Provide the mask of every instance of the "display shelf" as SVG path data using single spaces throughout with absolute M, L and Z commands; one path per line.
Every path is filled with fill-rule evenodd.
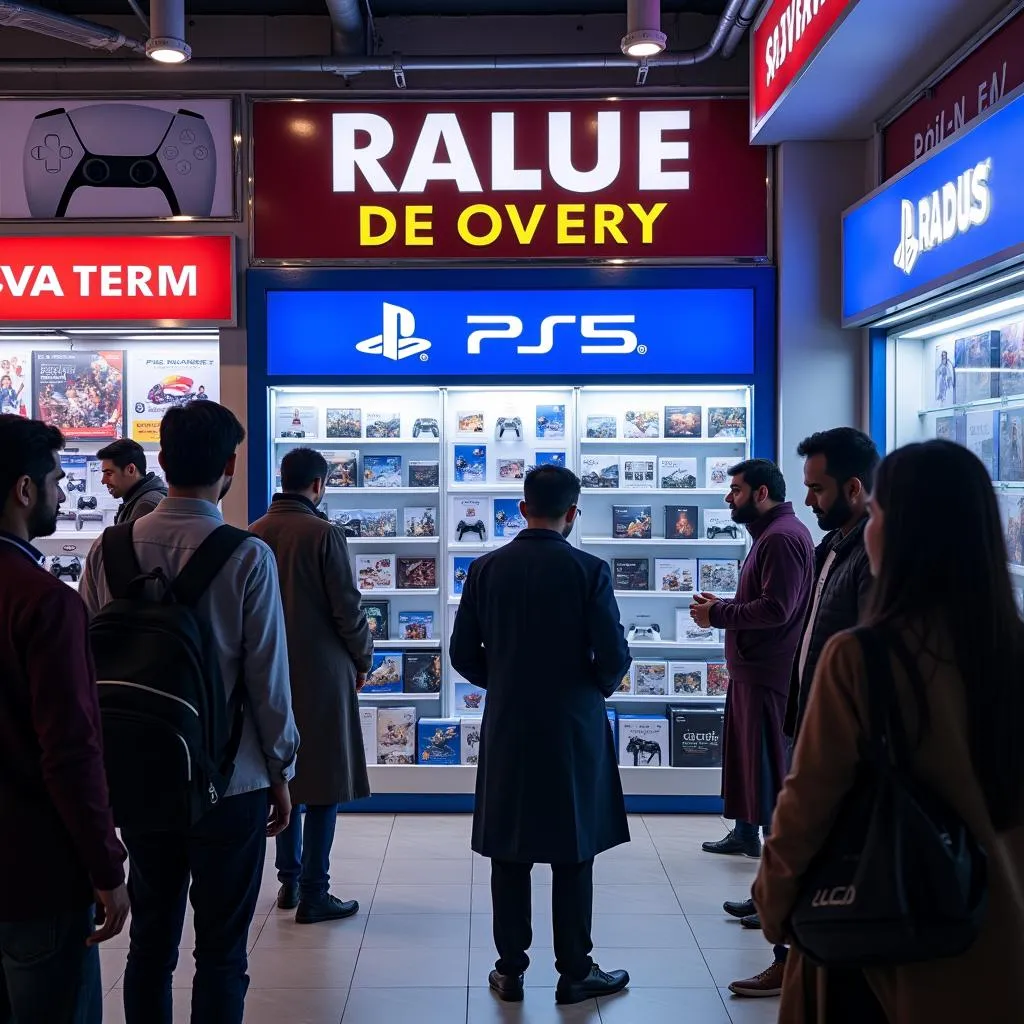
M 683 438 L 585 438 L 580 438 L 580 444 L 584 446 L 615 446 L 637 448 L 642 448 L 653 445 L 681 445 L 685 446 L 702 445 L 729 445 L 744 448 L 747 444 L 747 438 L 722 437 L 710 438 L 703 437 Z
M 93 541 L 98 539 L 102 536 L 103 530 L 83 530 L 81 531 L 54 533 L 47 537 L 38 538 L 32 542 L 37 545 L 49 541 L 72 540 L 86 540 Z
M 746 548 L 746 541 L 740 540 L 732 541 L 697 539 L 667 539 L 663 537 L 656 537 L 641 539 L 615 538 L 596 536 L 585 536 L 580 539 L 585 545 L 606 546 L 631 546 L 639 550 L 645 547 L 676 546 L 701 547 L 736 548 Z
M 617 590 L 613 593 L 617 599 L 643 599 L 647 598 L 664 599 L 671 599 L 679 601 L 691 601 L 699 592 L 661 591 L 649 590 L 645 591 L 627 590 Z M 731 593 L 714 593 L 713 596 L 723 600 L 731 600 L 736 596 Z
M 410 701 L 414 702 L 435 701 L 442 699 L 442 692 L 431 693 L 381 692 L 359 692 L 358 700 L 376 702 L 393 700 L 400 702 Z
M 724 651 L 724 644 L 705 644 L 663 640 L 661 641 L 629 641 L 629 648 L 634 649 L 646 650 L 673 649 L 699 651 L 720 652 Z
M 407 596 L 436 596 L 440 593 L 439 588 L 407 588 L 399 589 L 383 589 L 359 590 L 360 595 L 364 598 Z
M 523 480 L 512 483 L 484 483 L 479 485 L 453 484 L 448 485 L 448 494 L 455 495 L 474 496 L 478 494 L 521 494 L 523 490 Z
M 723 697 L 695 694 L 642 695 L 625 693 L 616 693 L 605 699 L 610 703 L 655 703 L 666 704 L 698 702 L 711 705 L 722 703 Z
M 417 649 L 438 649 L 442 646 L 442 641 L 439 637 L 434 639 L 416 640 L 374 640 L 373 645 L 375 649 L 386 650 Z
M 512 537 L 506 540 L 478 542 L 462 542 L 454 541 L 449 544 L 449 553 L 455 555 L 462 553 L 485 553 L 505 546 L 512 541 Z
M 1011 575 L 1017 577 L 1024 578 L 1024 566 L 1022 566 L 1010 563 L 1008 566 L 1008 570 Z
M 583 487 L 581 491 L 581 496 L 599 495 L 618 496 L 626 495 L 685 496 L 718 496 L 724 498 L 728 492 L 722 489 L 704 488 L 605 488 Z
M 440 543 L 440 537 L 346 537 L 347 544 L 351 546 L 374 545 L 379 546 L 383 543 L 387 545 L 398 545 L 403 546 L 424 544 L 429 545 L 436 545 Z
M 379 487 L 330 487 L 325 489 L 327 495 L 344 495 L 349 494 L 363 496 L 370 494 L 383 496 L 392 495 L 439 495 L 440 487 L 391 487 L 387 488 Z
M 362 447 L 368 445 L 429 445 L 438 446 L 441 441 L 437 438 L 331 438 L 316 437 L 294 438 L 276 437 L 272 439 L 274 444 L 286 444 L 308 446 L 312 444 L 353 448 Z

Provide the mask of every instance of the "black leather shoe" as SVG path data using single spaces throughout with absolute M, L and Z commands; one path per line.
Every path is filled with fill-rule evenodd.
M 704 852 L 725 855 L 741 855 L 758 859 L 761 855 L 761 844 L 759 839 L 755 837 L 751 840 L 743 840 L 737 837 L 733 830 L 725 838 L 716 842 L 706 842 L 701 845 Z
M 755 913 L 742 918 L 740 923 L 744 928 L 754 930 L 762 930 L 762 925 L 759 916 Z
M 358 901 L 342 901 L 332 895 L 328 894 L 315 900 L 300 900 L 295 918 L 298 924 L 311 924 L 347 918 L 357 913 L 359 909 Z
M 744 901 L 726 901 L 723 905 L 723 909 L 728 916 L 741 919 L 756 914 L 756 909 L 752 899 L 748 899 Z
M 564 976 L 560 977 L 556 989 L 556 1004 L 574 1004 L 590 999 L 612 995 L 625 989 L 630 980 L 628 974 L 624 969 L 605 973 L 595 962 L 587 977 L 579 981 L 573 981 Z
M 510 976 L 501 974 L 495 969 L 490 972 L 488 980 L 489 986 L 504 1002 L 518 1002 L 524 1000 L 524 974 Z
M 293 910 L 299 905 L 299 886 L 297 882 L 284 882 L 280 887 L 277 898 L 277 908 L 283 910 Z

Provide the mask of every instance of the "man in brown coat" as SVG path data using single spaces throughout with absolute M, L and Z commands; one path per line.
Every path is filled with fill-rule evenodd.
M 282 494 L 275 494 L 269 511 L 249 529 L 269 545 L 277 559 L 289 646 L 289 663 L 294 714 L 304 742 L 290 789 L 294 806 L 305 805 L 304 828 L 296 812 L 288 829 L 278 837 L 276 863 L 281 884 L 277 905 L 283 910 L 297 907 L 296 922 L 306 924 L 349 917 L 359 910 L 357 901 L 341 901 L 329 893 L 329 862 L 339 804 L 370 796 L 357 696 L 372 662 L 372 640 L 352 571 L 345 536 L 317 510 L 325 492 L 328 467 L 323 455 L 309 448 L 294 448 L 281 461 Z

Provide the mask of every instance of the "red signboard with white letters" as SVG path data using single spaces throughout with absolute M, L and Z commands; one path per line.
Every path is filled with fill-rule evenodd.
M 0 240 L 0 321 L 49 323 L 167 321 L 226 325 L 234 321 L 234 238 L 230 236 L 76 237 L 5 237 Z
M 351 103 L 266 101 L 254 103 L 254 258 L 259 261 L 603 259 L 750 259 L 768 256 L 766 159 L 764 152 L 748 146 L 746 103 L 740 100 L 595 100 Z

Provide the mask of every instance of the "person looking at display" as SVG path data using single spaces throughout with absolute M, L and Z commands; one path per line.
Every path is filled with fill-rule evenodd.
M 566 543 L 579 515 L 580 481 L 569 469 L 547 465 L 528 472 L 520 510 L 528 526 L 508 544 L 475 560 L 468 570 L 450 643 L 451 665 L 472 684 L 488 691 L 481 728 L 472 849 L 491 860 L 493 929 L 498 958 L 488 984 L 503 1001 L 521 1001 L 531 942 L 531 873 L 534 862 L 552 865 L 552 921 L 557 972 L 556 1003 L 571 1004 L 620 991 L 630 982 L 626 971 L 603 972 L 592 960 L 593 859 L 598 853 L 629 841 L 625 804 L 604 700 L 614 692 L 631 664 L 607 563 Z
M 126 438 L 115 441 L 98 451 L 97 458 L 101 460 L 102 482 L 112 496 L 122 502 L 115 515 L 115 525 L 141 518 L 154 510 L 167 495 L 167 487 L 160 478 L 151 472 L 147 472 L 147 461 L 145 451 L 137 442 Z
M 732 511 L 732 521 L 746 526 L 754 542 L 743 563 L 735 598 L 725 599 L 706 593 L 695 596 L 690 615 L 699 627 L 725 629 L 725 653 L 731 681 L 726 699 L 722 780 L 725 817 L 736 820 L 734 829 L 722 840 L 702 844 L 703 851 L 715 854 L 761 856 L 759 826 L 770 827 L 775 801 L 786 771 L 786 746 L 783 728 L 793 661 L 799 643 L 812 582 L 814 547 L 809 531 L 796 516 L 791 503 L 786 501 L 786 483 L 778 466 L 769 460 L 755 459 L 730 467 L 731 485 L 725 500 Z
M 909 779 L 960 817 L 987 855 L 987 908 L 974 944 L 962 955 L 902 966 L 843 972 L 844 993 L 840 1001 L 832 993 L 838 971 L 818 972 L 794 947 L 787 958 L 779 1021 L 801 1023 L 821 1019 L 820 995 L 829 998 L 828 1021 L 953 1024 L 980 1017 L 984 1022 L 1021 1019 L 1020 970 L 1024 960 L 1024 747 L 1020 742 L 1024 695 L 1020 669 L 1024 656 L 1024 631 L 1013 596 L 997 499 L 984 464 L 969 450 L 942 439 L 897 449 L 878 466 L 864 537 L 875 585 L 863 624 L 888 647 L 894 715 L 910 742 Z M 828 839 L 837 811 L 854 785 L 869 743 L 866 669 L 857 635 L 845 632 L 828 642 L 817 666 L 790 773 L 781 794 L 753 894 L 768 939 L 787 941 L 787 923 L 809 866 Z M 947 479 L 958 484 L 944 491 L 942 516 L 921 516 L 919 499 Z M 955 557 L 937 558 L 936 552 L 947 548 L 949 522 L 959 524 Z M 858 981 L 862 992 L 856 1003 L 850 986 Z
M 7 826 L 0 847 L 0 875 L 6 880 L 0 898 L 0 1020 L 32 1024 L 99 1024 L 102 1018 L 102 992 L 97 944 L 122 932 L 129 909 L 123 864 L 126 855 L 115 833 L 104 766 L 97 687 L 88 645 L 86 612 L 77 594 L 44 568 L 44 558 L 31 541 L 55 533 L 59 503 L 64 500 L 59 453 L 65 442 L 57 428 L 16 416 L 0 414 L 0 664 L 4 665 L 0 694 L 0 812 Z
M 373 642 L 354 577 L 344 533 L 317 510 L 325 493 L 329 467 L 323 455 L 309 448 L 295 448 L 282 457 L 280 472 L 283 493 L 274 495 L 268 513 L 249 528 L 270 546 L 277 560 L 288 640 L 290 678 L 294 711 L 302 742 L 302 754 L 289 788 L 296 810 L 287 829 L 277 837 L 276 864 L 281 885 L 277 907 L 296 911 L 296 921 L 302 925 L 348 917 L 360 910 L 356 900 L 342 901 L 329 893 L 329 867 L 339 805 L 370 796 L 357 696 L 372 665 Z M 304 805 L 304 823 L 297 811 Z
M 838 632 L 855 627 L 866 610 L 873 582 L 864 541 L 868 498 L 879 459 L 877 448 L 869 436 L 851 427 L 841 427 L 811 435 L 799 444 L 797 452 L 804 460 L 805 502 L 826 534 L 815 551 L 815 584 L 791 678 L 784 731 L 791 743 L 797 736 L 804 716 L 817 663 L 827 641 Z M 787 947 L 777 944 L 773 965 L 754 977 L 731 983 L 729 989 L 736 995 L 750 997 L 776 996 L 781 990 Z M 730 916 L 739 917 L 747 928 L 761 927 L 752 899 L 725 903 L 724 909 Z

